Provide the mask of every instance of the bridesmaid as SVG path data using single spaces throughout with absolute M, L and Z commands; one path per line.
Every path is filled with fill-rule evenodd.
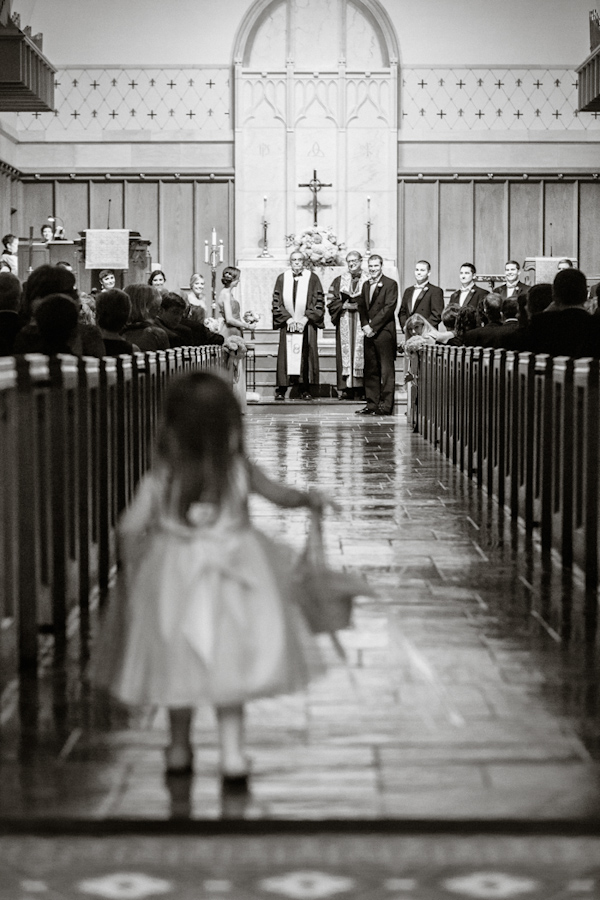
M 226 340 L 232 336 L 243 338 L 243 330 L 248 327 L 241 318 L 241 311 L 239 302 L 232 293 L 239 283 L 241 272 L 239 268 L 232 266 L 228 266 L 223 271 L 221 278 L 223 286 L 218 299 L 218 315 L 222 317 L 224 321 L 222 332 Z M 237 370 L 234 380 L 233 389 L 244 413 L 246 407 L 246 396 L 245 373 L 243 359 L 239 358 L 237 362 Z

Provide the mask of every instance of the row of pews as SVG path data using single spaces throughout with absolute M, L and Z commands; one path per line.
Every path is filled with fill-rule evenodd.
M 40 634 L 47 632 L 54 636 L 54 654 L 59 657 L 66 652 L 68 633 L 78 629 L 82 638 L 88 634 L 91 605 L 105 595 L 115 571 L 115 525 L 120 512 L 129 502 L 136 483 L 151 463 L 162 398 L 168 381 L 179 373 L 194 370 L 221 370 L 224 366 L 221 347 L 205 346 L 100 359 L 34 355 L 0 359 L 0 618 L 0 688 L 19 671 L 35 671 L 39 660 Z
M 579 567 L 590 593 L 598 588 L 599 562 L 600 377 L 598 360 L 557 357 L 479 348 L 434 346 L 420 352 L 417 394 L 412 412 L 414 427 L 526 529 L 539 537 L 542 550 L 558 552 L 564 568 Z

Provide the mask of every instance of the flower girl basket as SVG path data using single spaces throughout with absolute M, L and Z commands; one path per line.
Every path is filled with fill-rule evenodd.
M 297 601 L 312 633 L 328 633 L 334 638 L 335 632 L 349 627 L 351 619 L 353 597 L 359 596 L 375 597 L 375 593 L 363 578 L 356 575 L 332 569 L 327 564 L 325 556 L 321 515 L 317 511 L 312 511 L 306 546 L 297 566 L 296 577 Z M 335 645 L 339 650 L 338 640 L 334 640 Z

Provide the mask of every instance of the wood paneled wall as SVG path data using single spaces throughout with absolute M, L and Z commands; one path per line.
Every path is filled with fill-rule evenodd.
M 210 238 L 213 226 L 224 241 L 225 253 L 224 265 L 235 263 L 233 216 L 233 181 L 229 179 L 189 178 L 177 180 L 148 178 L 144 180 L 114 178 L 109 181 L 98 178 L 67 180 L 26 181 L 21 184 L 17 218 L 19 235 L 26 237 L 33 225 L 35 238 L 39 237 L 41 226 L 51 214 L 64 220 L 67 239 L 77 239 L 79 232 L 89 228 L 107 228 L 110 207 L 110 227 L 138 231 L 143 238 L 151 241 L 150 252 L 153 265 L 160 263 L 166 274 L 168 287 L 175 290 L 188 285 L 191 274 L 197 272 L 204 274 L 210 284 L 210 267 L 204 264 L 204 241 Z
M 5 171 L 0 171 L 0 237 L 10 233 L 17 233 L 18 229 L 14 214 L 12 214 L 12 210 L 16 208 L 17 204 L 16 199 L 19 185 L 14 176 Z
M 399 180 L 399 273 L 402 287 L 410 284 L 414 276 L 414 263 L 422 257 L 432 263 L 432 280 L 447 290 L 458 288 L 458 271 L 462 262 L 473 261 L 481 274 L 502 273 L 507 259 L 514 258 L 522 264 L 526 257 L 546 255 L 576 256 L 582 269 L 589 277 L 600 273 L 600 182 L 596 180 L 569 178 L 562 180 L 537 178 L 521 181 L 498 178 L 492 180 L 434 178 Z

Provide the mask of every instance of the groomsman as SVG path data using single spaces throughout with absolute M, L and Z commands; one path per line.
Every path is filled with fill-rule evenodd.
M 429 280 L 431 267 L 429 262 L 425 260 L 419 260 L 415 266 L 415 283 L 404 291 L 399 313 L 399 322 L 403 331 L 408 318 L 415 313 L 419 313 L 435 327 L 439 324 L 444 307 L 443 291 L 440 287 L 430 284 Z
M 503 300 L 510 298 L 517 299 L 519 296 L 528 294 L 530 286 L 519 280 L 520 270 L 520 266 L 518 262 L 514 260 L 509 260 L 505 265 L 505 276 L 506 282 L 497 286 L 494 290 Z
M 364 339 L 364 383 L 366 406 L 356 413 L 364 415 L 389 415 L 393 413 L 395 385 L 396 330 L 395 313 L 398 296 L 398 287 L 396 281 L 382 274 L 383 258 L 377 254 L 372 254 L 368 261 L 369 280 L 364 284 L 358 303 L 358 308 Z
M 476 285 L 475 281 L 476 269 L 473 263 L 466 262 L 461 265 L 459 273 L 460 289 L 452 293 L 450 299 L 450 304 L 454 304 L 460 306 L 461 308 L 469 306 L 477 310 L 479 301 L 488 295 L 488 291 Z

